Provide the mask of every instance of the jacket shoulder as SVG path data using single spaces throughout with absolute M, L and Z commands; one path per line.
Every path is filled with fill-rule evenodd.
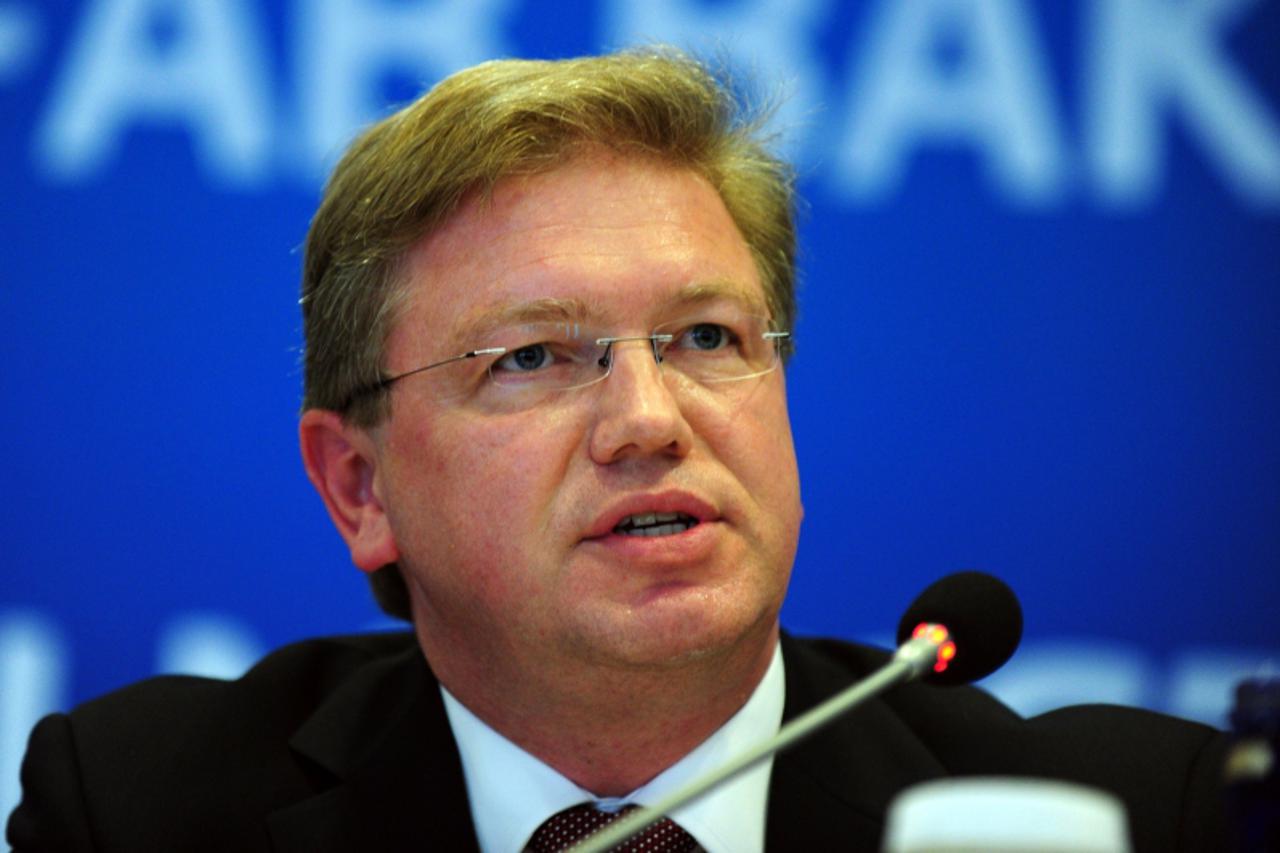
M 407 632 L 381 634 L 341 635 L 308 639 L 285 645 L 269 653 L 238 678 L 224 679 L 185 675 L 161 675 L 145 679 L 115 690 L 77 706 L 70 715 L 77 720 L 88 719 L 98 714 L 111 713 L 116 707 L 187 700 L 196 705 L 223 694 L 240 698 L 256 695 L 286 694 L 299 704 L 323 696 L 359 668 L 379 660 L 400 655 L 414 646 L 412 634 Z
M 187 837 L 204 837 L 213 850 L 217 839 L 240 833 L 238 808 L 260 810 L 315 788 L 326 773 L 300 760 L 290 747 L 290 738 L 330 697 L 371 670 L 392 665 L 417 649 L 411 633 L 323 637 L 292 644 L 272 652 L 235 681 L 172 675 L 147 679 L 84 703 L 68 713 L 49 715 L 34 728 L 22 769 L 23 799 L 7 827 L 14 849 L 43 848 L 53 837 L 67 841 L 54 849 L 96 849 L 102 846 L 87 839 L 129 838 L 134 849 L 162 849 L 173 836 L 160 834 L 168 811 L 193 828 Z
M 935 759 L 941 776 L 990 775 L 1056 778 L 1102 789 L 1117 795 L 1128 809 L 1135 850 L 1219 850 L 1225 831 L 1220 775 L 1227 743 L 1224 733 L 1202 724 L 1146 710 L 1108 705 L 1085 705 L 1062 708 L 1026 719 L 977 686 L 937 687 L 917 683 L 900 686 L 877 699 Z M 824 685 L 822 693 L 833 694 L 888 661 L 889 651 L 836 640 L 789 640 L 797 676 Z

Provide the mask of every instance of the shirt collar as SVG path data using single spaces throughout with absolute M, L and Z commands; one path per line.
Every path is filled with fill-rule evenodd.
M 441 685 L 440 690 L 462 761 L 473 822 L 484 853 L 514 853 L 521 850 L 536 828 L 551 815 L 585 801 L 595 801 L 610 811 L 629 803 L 649 805 L 736 757 L 779 731 L 785 696 L 785 677 L 780 647 L 775 647 L 773 658 L 762 680 L 742 708 L 713 734 L 675 764 L 626 797 L 602 799 L 594 796 L 505 738 L 473 714 Z M 710 853 L 763 851 L 764 829 L 772 757 L 670 815 Z

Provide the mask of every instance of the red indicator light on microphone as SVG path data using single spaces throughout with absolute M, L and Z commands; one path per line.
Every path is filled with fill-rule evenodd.
M 912 634 L 913 638 L 927 637 L 928 639 L 936 644 L 942 644 L 947 640 L 949 635 L 945 626 L 933 623 L 920 623 L 915 629 Z
M 937 655 L 937 660 L 934 665 L 934 671 L 940 673 L 946 670 L 950 662 L 956 656 L 956 647 L 954 641 L 948 640 L 939 648 Z
M 950 639 L 949 633 L 946 627 L 939 624 L 921 622 L 912 633 L 913 638 L 926 638 L 937 645 L 936 660 L 933 667 L 934 671 L 940 673 L 946 670 L 951 660 L 955 658 L 957 651 L 954 641 Z

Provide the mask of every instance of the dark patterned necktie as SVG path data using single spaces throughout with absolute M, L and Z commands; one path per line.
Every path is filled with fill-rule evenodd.
M 592 834 L 637 808 L 633 804 L 613 813 L 601 811 L 589 803 L 583 803 L 562 811 L 548 818 L 534 833 L 525 849 L 526 853 L 559 853 L 582 841 Z M 641 851 L 645 853 L 693 853 L 701 850 L 694 838 L 671 819 L 664 817 L 613 849 L 630 853 Z

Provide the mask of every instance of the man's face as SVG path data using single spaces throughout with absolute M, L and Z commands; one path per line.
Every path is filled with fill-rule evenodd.
M 409 585 L 418 636 L 441 677 L 466 678 L 515 666 L 544 669 L 574 663 L 632 666 L 668 665 L 707 652 L 771 641 L 792 564 L 802 515 L 782 370 L 737 383 L 699 387 L 663 374 L 645 342 L 616 344 L 613 371 L 603 382 L 549 396 L 534 406 L 507 408 L 481 404 L 482 395 L 439 399 L 461 377 L 487 377 L 472 359 L 403 379 L 392 386 L 392 416 L 373 432 L 375 494 L 385 510 L 396 556 Z M 549 298 L 607 336 L 647 335 L 655 326 L 689 311 L 690 294 L 765 312 L 763 292 L 750 252 L 714 189 L 695 173 L 647 161 L 596 154 L 545 174 L 501 181 L 489 201 L 471 199 L 450 221 L 411 250 L 402 269 L 409 288 L 407 302 L 388 340 L 386 368 L 393 375 L 484 345 L 479 329 L 496 316 L 518 315 Z M 681 513 L 699 523 L 670 535 L 640 536 L 614 531 L 624 519 L 651 512 Z

